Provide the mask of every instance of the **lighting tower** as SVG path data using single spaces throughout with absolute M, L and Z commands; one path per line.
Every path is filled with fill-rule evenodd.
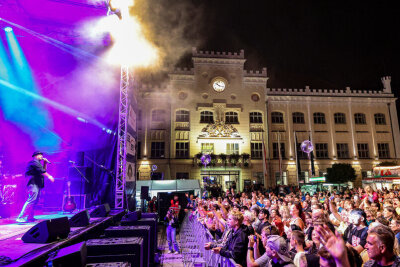
M 125 65 L 121 65 L 120 95 L 119 110 L 118 132 L 117 149 L 117 165 L 116 172 L 115 195 L 115 209 L 123 209 L 124 207 L 125 190 L 126 180 L 126 154 L 127 132 L 127 124 L 129 105 L 128 97 L 129 81 L 129 67 Z M 121 21 L 122 19 L 121 10 L 121 6 L 117 6 L 123 2 L 115 0 L 113 1 L 108 1 L 108 6 L 109 10 L 108 15 L 117 15 Z M 116 6 L 112 6 L 115 4 Z

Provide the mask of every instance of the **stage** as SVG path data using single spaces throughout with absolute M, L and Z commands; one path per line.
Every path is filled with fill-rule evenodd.
M 0 259 L 5 256 L 10 262 L 5 266 L 42 266 L 50 253 L 59 249 L 88 239 L 97 237 L 109 226 L 120 220 L 125 213 L 125 211 L 119 210 L 111 210 L 108 217 L 90 218 L 90 224 L 85 227 L 71 227 L 68 238 L 49 243 L 40 244 L 38 243 L 25 243 L 20 239 L 28 230 L 41 221 L 63 217 L 71 218 L 76 213 L 65 213 L 57 212 L 47 213 L 35 216 L 37 221 L 30 223 L 16 223 L 14 218 L 0 219 Z M 4 262 L 0 262 L 0 265 L 4 264 Z

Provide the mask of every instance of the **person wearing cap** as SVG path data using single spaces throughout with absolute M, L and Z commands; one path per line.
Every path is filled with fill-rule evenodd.
M 41 190 L 44 188 L 44 175 L 52 182 L 54 182 L 54 178 L 47 171 L 47 164 L 50 162 L 45 158 L 43 157 L 43 153 L 39 151 L 35 151 L 32 156 L 34 158 L 28 163 L 25 175 L 29 180 L 27 185 L 28 197 L 16 221 L 20 223 L 30 222 L 35 220 L 34 215 L 34 209 L 39 200 Z M 43 164 L 40 162 L 43 161 Z
M 265 266 L 270 267 L 295 267 L 291 257 L 290 257 L 288 245 L 285 239 L 282 237 L 278 235 L 272 235 L 268 237 L 265 248 L 266 250 L 265 254 L 269 257 L 269 260 L 267 261 Z

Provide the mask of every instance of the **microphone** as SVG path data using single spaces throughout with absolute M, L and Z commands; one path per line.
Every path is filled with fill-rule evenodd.
M 43 158 L 43 160 L 49 164 L 51 164 L 51 163 L 47 158 Z
M 70 160 L 69 159 L 69 163 L 75 164 L 77 162 Z

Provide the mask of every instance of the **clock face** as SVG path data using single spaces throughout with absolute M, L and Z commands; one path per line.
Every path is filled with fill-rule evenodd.
M 222 80 L 215 80 L 213 84 L 213 89 L 218 92 L 220 92 L 224 91 L 224 90 L 226 86 L 225 82 Z

